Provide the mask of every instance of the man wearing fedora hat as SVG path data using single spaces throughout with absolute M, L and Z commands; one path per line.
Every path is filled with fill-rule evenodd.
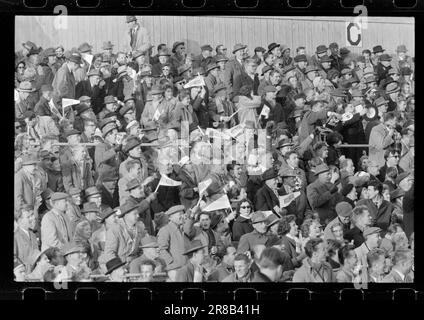
M 184 65 L 185 63 L 186 57 L 186 53 L 185 42 L 181 41 L 175 41 L 172 47 L 172 51 L 173 55 L 171 56 L 169 61 L 172 67 L 172 73 L 177 76 L 177 71 L 179 67 Z
M 32 206 L 26 205 L 19 210 L 15 212 L 15 220 L 18 226 L 14 232 L 14 257 L 19 259 L 23 262 L 27 264 L 29 258 L 31 254 L 34 250 L 38 250 L 39 246 L 38 241 L 36 235 L 33 230 L 35 229 L 36 225 L 36 217 Z
M 210 119 L 213 127 L 218 128 L 230 128 L 236 125 L 236 121 L 235 117 L 229 118 L 235 111 L 235 107 L 233 103 L 229 99 L 227 93 L 226 86 L 222 83 L 220 83 L 215 86 L 213 91 L 211 93 L 212 98 L 209 100 L 208 109 Z
M 95 114 L 100 113 L 103 100 L 103 93 L 99 85 L 100 81 L 102 78 L 101 73 L 95 69 L 91 69 L 87 75 L 88 79 L 79 82 L 76 86 L 75 93 L 75 97 L 87 96 L 91 98 L 91 101 Z
M 275 238 L 276 236 L 267 233 L 267 227 L 268 219 L 262 211 L 257 211 L 253 213 L 251 220 L 254 229 L 252 232 L 244 234 L 240 238 L 237 249 L 237 253 L 245 253 L 249 251 L 250 256 L 253 256 L 254 249 L 256 245 L 265 245 L 269 239 Z
M 130 263 L 129 268 L 130 273 L 140 273 L 141 271 L 140 269 L 143 262 L 147 260 L 150 260 L 154 262 L 155 266 L 156 267 L 152 270 L 156 273 L 165 271 L 166 265 L 165 261 L 160 257 L 159 245 L 155 236 L 147 235 L 143 238 L 142 238 L 140 243 L 143 253 L 141 256 L 135 259 Z
M 123 261 L 128 263 L 140 256 L 140 241 L 146 234 L 143 223 L 139 221 L 138 210 L 138 205 L 133 205 L 126 203 L 119 207 L 120 213 L 119 217 L 116 223 L 112 225 L 106 232 L 105 252 L 99 258 L 99 263 L 105 263 L 114 257 L 118 256 Z
M 62 282 L 73 281 L 80 281 L 88 278 L 83 266 L 83 262 L 82 257 L 83 247 L 79 245 L 73 241 L 71 241 L 65 245 L 62 249 L 64 258 L 66 259 L 66 263 L 65 267 L 61 269 L 59 274 L 56 277 L 54 281 Z
M 79 68 L 79 66 L 82 62 L 81 55 L 78 53 L 73 53 L 67 60 L 59 69 L 54 77 L 52 85 L 54 90 L 53 93 L 53 97 L 55 102 L 61 102 L 63 98 L 75 99 L 75 92 L 76 80 L 74 76 L 75 71 Z
M 109 278 L 108 282 L 123 282 L 125 281 L 125 277 L 124 277 L 127 272 L 127 270 L 125 267 L 127 262 L 123 262 L 119 257 L 115 257 L 110 260 L 106 262 L 106 268 L 107 270 L 105 274 L 109 276 Z
M 321 224 L 327 224 L 337 216 L 335 209 L 335 205 L 340 197 L 338 193 L 338 185 L 336 182 L 339 178 L 339 174 L 335 171 L 330 171 L 327 165 L 321 164 L 315 167 L 315 171 L 314 173 L 317 178 L 314 182 L 307 186 L 307 197 L 312 209 L 318 212 Z
M 325 241 L 329 239 L 335 239 L 334 235 L 332 231 L 332 227 L 336 224 L 340 224 L 343 228 L 343 232 L 350 230 L 353 226 L 350 221 L 350 218 L 352 215 L 353 206 L 347 202 L 343 201 L 338 203 L 335 207 L 336 213 L 337 213 L 337 217 L 328 223 L 324 230 L 324 239 Z
M 65 214 L 68 206 L 68 200 L 69 194 L 57 192 L 51 195 L 52 209 L 44 215 L 41 221 L 41 249 L 44 250 L 50 247 L 56 247 L 61 248 L 71 240 L 73 236 L 71 223 L 68 216 Z
M 205 44 L 207 45 L 203 45 L 199 48 L 201 49 L 201 54 L 197 56 L 195 56 L 192 62 L 192 67 L 193 69 L 201 67 L 205 68 L 205 67 L 213 61 L 212 53 L 213 49 L 209 44 Z
M 37 100 L 36 94 L 32 94 L 35 92 L 35 89 L 29 81 L 22 81 L 19 85 L 18 89 L 17 89 L 19 97 L 17 101 L 15 101 L 15 119 L 19 121 L 23 121 L 25 112 L 32 110 L 34 110 Z
M 240 89 L 244 86 L 251 86 L 253 90 L 253 95 L 257 95 L 259 84 L 259 80 L 258 76 L 256 72 L 257 64 L 255 60 L 250 58 L 244 60 L 243 65 L 243 71 L 239 75 L 235 76 L 233 80 L 232 91 L 230 97 L 234 97 L 240 94 Z
M 377 77 L 377 84 L 379 84 L 387 78 L 389 70 L 393 67 L 391 65 L 392 57 L 387 54 L 383 54 L 379 57 L 379 61 L 375 68 L 375 72 Z
M 205 245 L 199 240 L 193 240 L 183 254 L 188 258 L 188 262 L 178 271 L 176 278 L 176 282 L 204 282 L 206 281 L 204 273 L 205 272 L 203 266 L 204 260 L 207 255 L 204 251 Z
M 168 267 L 181 267 L 187 263 L 187 257 L 183 254 L 186 250 L 188 240 L 183 231 L 185 207 L 181 205 L 170 207 L 165 213 L 169 219 L 168 224 L 159 229 L 158 236 L 157 234 L 160 253 L 160 257 L 165 261 Z
M 117 132 L 117 128 L 116 123 L 112 122 L 105 125 L 102 129 L 102 133 L 104 138 L 104 142 L 96 145 L 95 150 L 95 159 L 96 171 L 100 177 L 104 172 L 109 171 L 116 175 L 118 179 L 118 174 L 119 166 L 122 161 L 122 157 L 121 152 L 122 148 L 122 144 L 118 144 L 116 138 Z
M 124 41 L 123 50 L 128 53 L 131 53 L 137 50 L 142 51 L 149 51 L 151 47 L 151 42 L 149 33 L 147 29 L 137 22 L 137 18 L 134 16 L 126 16 L 126 22 L 128 27 L 128 31 L 126 31 L 123 37 Z M 150 54 L 146 56 L 146 63 L 149 63 Z
M 224 82 L 227 88 L 228 93 L 232 93 L 232 88 L 234 83 L 234 79 L 242 74 L 243 68 L 244 52 L 247 47 L 246 45 L 236 44 L 232 52 L 235 56 L 226 63 L 224 77 L 225 81 Z
M 278 188 L 277 186 L 278 182 L 278 175 L 276 171 L 272 168 L 266 170 L 262 175 L 262 179 L 264 182 L 264 186 L 257 191 L 255 198 L 255 209 L 265 211 L 271 210 L 275 213 L 280 214 L 281 210 L 279 201 Z
M 408 67 L 414 70 L 415 68 L 413 60 L 411 56 L 407 55 L 408 50 L 404 44 L 402 44 L 397 46 L 396 50 L 396 54 L 393 59 L 392 61 L 392 65 L 399 73 L 402 64 L 403 67 L 404 66 Z
M 25 154 L 22 158 L 22 167 L 15 175 L 14 181 L 15 181 L 14 185 L 15 211 L 18 211 L 22 206 L 26 205 L 30 205 L 34 207 L 36 217 L 38 218 L 38 208 L 41 204 L 41 194 L 43 190 L 40 189 L 41 182 L 39 177 L 36 173 L 37 167 L 39 161 L 35 153 Z
M 209 96 L 212 96 L 214 89 L 217 84 L 219 84 L 218 73 L 219 66 L 215 63 L 211 63 L 206 66 L 206 77 L 204 77 L 204 79 L 208 93 Z

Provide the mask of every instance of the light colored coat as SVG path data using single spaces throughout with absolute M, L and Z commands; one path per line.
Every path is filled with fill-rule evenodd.
M 33 183 L 24 171 L 21 168 L 15 175 L 14 188 L 15 206 L 15 210 L 19 210 L 20 207 L 25 204 L 35 206 L 36 204 L 36 199 L 38 192 L 42 191 L 37 191 Z
M 38 249 L 38 241 L 35 234 L 29 230 L 27 235 L 19 226 L 14 233 L 14 257 L 20 259 L 24 264 L 28 264 L 28 259 L 34 250 Z
M 186 264 L 188 258 L 183 254 L 186 249 L 185 241 L 186 242 L 184 234 L 178 228 L 174 223 L 170 221 L 169 223 L 161 228 L 158 233 L 158 241 L 160 253 L 160 257 L 164 260 L 169 268 L 176 266 L 180 267 Z
M 369 161 L 375 161 L 379 167 L 384 166 L 385 162 L 384 155 L 385 149 L 391 145 L 394 141 L 392 137 L 388 135 L 389 132 L 386 126 L 382 122 L 372 128 L 370 135 L 369 142 Z
M 54 247 L 61 248 L 73 238 L 72 232 L 72 228 L 71 223 L 69 219 L 65 214 L 57 212 L 54 209 L 47 212 L 43 217 L 41 223 L 41 235 L 42 251 L 50 247 Z M 62 222 L 59 216 L 60 214 L 63 218 L 64 224 Z
M 135 40 L 132 46 L 131 43 L 131 33 L 133 29 L 129 30 L 128 30 L 124 33 L 123 38 L 124 43 L 123 48 L 124 52 L 132 52 L 137 50 L 141 51 L 145 51 L 149 50 L 151 42 L 150 40 L 150 36 L 147 29 L 138 24 L 137 29 L 135 33 Z M 146 63 L 149 63 L 148 55 L 147 57 L 146 55 L 147 60 Z
M 133 240 L 127 230 L 127 228 L 123 219 L 119 219 L 117 223 L 111 226 L 106 232 L 106 239 L 104 253 L 99 258 L 99 263 L 105 263 L 109 261 L 117 256 L 124 262 L 129 262 L 138 257 L 141 253 L 139 249 L 141 239 L 146 235 L 143 224 L 137 223 L 136 227 L 137 231 Z

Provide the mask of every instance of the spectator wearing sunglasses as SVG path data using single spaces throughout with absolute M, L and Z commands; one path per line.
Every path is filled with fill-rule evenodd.
M 390 148 L 385 151 L 384 156 L 385 162 L 384 166 L 381 167 L 379 171 L 379 175 L 376 177 L 381 181 L 385 181 L 386 174 L 388 169 L 392 167 L 397 169 L 397 174 L 403 173 L 404 171 L 399 165 L 399 159 L 400 159 L 398 150 L 393 148 Z
M 251 222 L 251 218 L 253 211 L 253 206 L 249 199 L 244 199 L 240 201 L 238 206 L 236 210 L 237 217 L 234 222 L 232 228 L 232 237 L 233 243 L 237 244 L 241 236 L 248 233 L 252 232 L 253 228 Z

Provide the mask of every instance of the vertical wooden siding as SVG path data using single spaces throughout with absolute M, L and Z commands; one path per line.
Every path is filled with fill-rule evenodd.
M 334 41 L 339 43 L 340 47 L 345 46 L 345 19 L 337 17 L 257 17 L 167 16 L 142 16 L 142 23 L 150 32 L 153 44 L 165 43 L 171 46 L 175 40 L 185 40 L 188 52 L 199 53 L 201 45 L 209 43 L 214 47 L 221 43 L 228 47 L 229 55 L 235 43 L 243 43 L 248 45 L 251 53 L 258 46 L 267 47 L 268 43 L 275 42 L 288 45 L 292 50 L 301 45 L 306 46 L 309 53 L 314 52 L 317 45 L 322 44 L 328 44 Z M 21 16 L 16 18 L 15 25 L 15 44 L 18 51 L 22 42 L 30 40 L 45 48 L 53 45 L 61 44 L 67 49 L 78 46 L 85 41 L 94 46 L 94 52 L 100 51 L 103 41 L 110 40 L 115 44 L 115 52 L 122 48 L 123 43 L 122 39 L 126 31 L 125 18 L 120 16 L 68 16 L 68 30 L 56 30 L 54 26 L 54 16 Z M 375 44 L 380 44 L 392 54 L 398 44 L 405 44 L 412 55 L 414 51 L 414 23 L 413 18 L 375 18 L 369 17 L 368 29 L 363 30 L 363 48 L 348 48 L 353 52 L 359 53 L 363 49 L 371 49 Z

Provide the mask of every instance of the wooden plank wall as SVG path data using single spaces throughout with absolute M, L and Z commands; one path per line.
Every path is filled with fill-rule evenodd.
M 338 42 L 340 47 L 345 46 L 345 21 L 350 21 L 352 17 L 347 18 L 337 17 L 265 17 L 247 16 L 241 17 L 219 16 L 142 16 L 142 23 L 150 32 L 153 44 L 166 43 L 170 47 L 175 40 L 185 40 L 187 52 L 199 53 L 201 45 L 209 43 L 213 47 L 221 43 L 228 47 L 229 55 L 235 43 L 243 43 L 248 45 L 251 53 L 257 45 L 266 48 L 269 43 L 274 42 L 289 45 L 293 52 L 300 45 L 306 46 L 308 53 L 313 53 L 318 44 L 328 44 L 334 41 Z M 115 52 L 122 48 L 123 43 L 122 39 L 126 31 L 125 16 L 68 16 L 67 30 L 55 29 L 55 16 L 17 16 L 15 22 L 15 44 L 18 51 L 22 42 L 30 40 L 45 48 L 53 45 L 61 44 L 67 49 L 75 47 L 86 41 L 94 46 L 94 53 L 100 50 L 103 41 L 110 40 L 115 44 Z M 366 48 L 371 49 L 375 44 L 380 44 L 392 54 L 398 44 L 405 44 L 412 56 L 414 51 L 414 18 L 384 18 L 368 17 L 368 29 L 363 30 L 363 48 L 348 48 L 353 52 L 357 53 Z

